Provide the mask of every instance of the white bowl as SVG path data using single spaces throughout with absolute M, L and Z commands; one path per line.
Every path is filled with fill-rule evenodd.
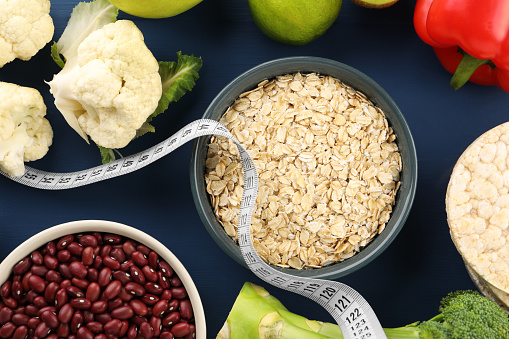
M 97 232 L 117 234 L 134 240 L 150 248 L 156 252 L 170 265 L 181 280 L 188 294 L 194 313 L 197 339 L 206 339 L 206 325 L 204 311 L 198 291 L 192 279 L 185 268 L 177 258 L 170 250 L 157 240 L 149 235 L 135 228 L 119 223 L 109 221 L 97 220 L 83 220 L 69 222 L 51 227 L 34 235 L 15 248 L 0 264 L 0 285 L 4 283 L 10 276 L 14 265 L 27 256 L 33 251 L 43 246 L 50 241 L 58 239 L 64 235 L 88 232 Z

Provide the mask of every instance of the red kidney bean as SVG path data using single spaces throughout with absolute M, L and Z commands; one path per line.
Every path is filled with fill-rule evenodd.
M 146 246 L 141 244 L 138 244 L 136 247 L 137 251 L 143 252 L 142 253 L 146 256 L 148 256 L 151 250 Z
M 8 298 L 3 298 L 3 302 L 5 305 L 6 306 L 13 309 L 17 307 L 18 305 L 17 301 L 14 298 L 10 297 L 6 297 Z M 34 299 L 35 301 L 35 298 Z
M 56 330 L 56 334 L 61 338 L 67 338 L 70 334 L 70 327 L 68 323 L 60 323 Z
M 130 325 L 127 332 L 127 338 L 130 339 L 135 339 L 138 335 L 138 330 L 136 324 L 130 324 Z
M 59 319 L 58 319 L 57 315 L 52 312 L 48 310 L 41 314 L 41 319 L 48 327 L 53 329 L 58 327 L 59 323 Z
M 30 255 L 30 259 L 31 259 L 33 264 L 38 265 L 42 265 L 43 263 L 43 258 L 42 254 L 38 251 L 36 250 L 37 251 L 33 251 Z
M 59 273 L 66 279 L 71 279 L 73 276 L 70 270 L 69 265 L 68 263 L 60 263 L 58 269 Z
M 108 307 L 108 305 L 107 301 L 101 300 L 93 303 L 92 304 L 90 308 L 90 311 L 93 313 L 102 313 L 106 311 Z
M 176 324 L 171 327 L 170 332 L 176 337 L 183 337 L 189 333 L 190 332 L 190 328 L 188 323 L 181 322 Z
M 131 319 L 130 318 L 131 322 L 135 324 L 139 327 L 139 324 L 140 326 L 142 322 L 148 322 L 148 319 L 146 317 L 142 316 L 134 315 Z
M 112 272 L 110 268 L 106 267 L 105 267 L 101 269 L 98 276 L 98 283 L 101 287 L 105 287 L 110 283 L 112 276 Z
M 122 324 L 121 320 L 117 319 L 113 319 L 104 324 L 104 331 L 106 334 L 117 335 L 119 334 Z
M 71 306 L 76 309 L 83 310 L 88 310 L 91 306 L 91 301 L 85 298 L 75 298 L 70 301 Z
M 136 315 L 143 316 L 147 315 L 148 311 L 148 309 L 146 305 L 144 303 L 137 299 L 134 299 L 130 301 L 129 304 L 133 310 Z
M 111 320 L 113 319 L 109 313 L 100 313 L 95 315 L 95 320 L 100 322 L 104 324 L 105 324 Z
M 79 238 L 79 243 L 84 247 L 91 247 L 95 248 L 98 245 L 96 237 L 95 237 L 92 235 L 85 235 Z
M 67 279 L 63 280 L 60 284 L 61 289 L 68 289 L 66 288 L 72 285 L 72 283 L 70 279 Z
M 10 321 L 11 321 L 12 318 L 14 313 L 12 309 L 8 307 L 4 307 L 0 309 L 0 325 L 2 325 Z
M 114 234 L 104 234 L 103 237 L 103 241 L 108 244 L 114 245 L 116 244 L 120 244 L 122 240 L 121 236 Z
M 68 294 L 71 298 L 83 298 L 85 297 L 85 293 L 79 288 L 71 285 L 66 288 L 66 290 Z
M 180 301 L 176 299 L 171 299 L 169 302 L 168 307 L 168 311 L 170 311 L 177 310 L 179 307 Z
M 162 323 L 161 318 L 153 316 L 152 315 L 149 322 L 154 332 L 153 335 L 155 337 L 159 337 L 160 334 L 162 329 Z
M 23 291 L 22 283 L 19 281 L 13 281 L 11 287 L 11 294 L 14 299 L 19 300 L 21 298 Z
M 112 249 L 109 254 L 109 256 L 110 256 L 119 262 L 124 262 L 126 259 L 126 255 L 122 249 L 120 248 L 112 248 Z
M 98 274 L 99 274 L 98 270 L 94 268 L 88 268 L 87 272 L 87 276 L 86 279 L 91 282 L 97 282 L 98 278 Z
M 3 338 L 11 338 L 17 328 L 15 324 L 11 322 L 8 322 L 1 326 L 0 328 L 0 337 Z
M 171 300 L 172 298 L 172 294 L 170 290 L 169 289 L 165 289 L 162 294 L 161 293 L 160 299 Z
M 45 277 L 48 282 L 54 282 L 59 284 L 63 281 L 63 277 L 57 271 L 53 270 L 50 270 L 47 272 Z
M 119 270 L 121 271 L 116 271 L 112 272 L 113 279 L 120 281 L 122 284 L 123 285 L 133 281 L 130 274 L 126 272 Z
M 131 256 L 134 251 L 136 251 L 136 249 L 135 245 L 132 243 L 133 242 L 128 240 L 122 244 L 122 248 L 125 254 L 129 256 Z
M 101 288 L 97 282 L 93 282 L 89 284 L 87 288 L 85 297 L 93 303 L 99 299 L 101 292 Z
M 177 299 L 181 300 L 186 298 L 187 296 L 187 292 L 185 288 L 183 287 L 174 287 L 170 288 L 170 290 L 172 292 L 172 296 Z
M 185 299 L 180 302 L 179 308 L 182 319 L 183 318 L 187 320 L 191 320 L 193 317 L 194 316 L 192 307 L 191 303 L 189 299 Z
M 87 286 L 91 283 L 86 279 L 81 279 L 74 277 L 71 279 L 72 285 L 73 285 L 81 289 L 81 290 L 85 290 L 89 287 Z
M 102 332 L 103 330 L 103 326 L 104 326 L 101 322 L 95 321 L 91 321 L 85 324 L 86 328 L 87 328 L 92 332 L 98 334 Z
M 148 263 L 148 259 L 147 261 L 146 255 L 139 251 L 136 251 L 132 253 L 131 257 L 135 264 L 140 267 L 146 266 Z
M 61 307 L 58 313 L 58 318 L 61 323 L 66 323 L 70 322 L 74 314 L 74 310 L 71 304 L 67 303 Z
M 103 265 L 111 269 L 112 271 L 119 270 L 121 265 L 120 262 L 119 262 L 110 256 L 105 256 L 107 257 L 103 257 Z
M 94 321 L 94 317 L 95 317 L 93 313 L 89 310 L 83 310 L 84 322 L 85 324 L 91 321 Z
M 17 314 L 13 314 L 11 319 L 10 319 L 15 325 L 19 326 L 23 325 L 27 325 L 30 318 L 31 317 L 26 314 L 22 314 L 21 313 Z
M 130 272 L 131 276 L 135 282 L 141 285 L 144 285 L 146 281 L 145 277 L 142 270 L 138 267 L 137 266 L 133 266 L 130 268 Z
M 90 246 L 84 249 L 82 253 L 82 263 L 86 266 L 91 266 L 94 262 L 95 259 L 94 248 Z
M 43 312 L 48 311 L 55 313 L 57 312 L 56 307 L 54 306 L 47 306 L 45 307 L 44 307 L 38 310 L 37 315 L 37 316 L 41 317 L 40 316 Z
M 160 270 L 164 276 L 165 275 L 168 278 L 170 278 L 174 273 L 173 269 L 171 267 L 167 262 L 163 261 L 159 261 L 158 265 Z
M 56 247 L 55 243 L 52 241 L 51 241 L 46 244 L 46 251 L 49 255 L 53 256 L 55 255 L 57 250 Z
M 23 339 L 28 338 L 28 335 L 29 331 L 27 326 L 23 325 L 18 327 L 17 327 L 12 336 L 12 339 Z
M 129 272 L 131 267 L 135 265 L 136 264 L 132 261 L 134 260 L 129 259 L 121 263 L 120 268 L 120 270 L 125 272 Z
M 56 257 L 57 258 L 59 262 L 69 262 L 71 257 L 71 252 L 67 250 L 61 250 L 57 252 Z
M 116 319 L 125 320 L 131 318 L 134 314 L 132 307 L 127 305 L 128 306 L 122 306 L 118 307 L 111 311 L 111 314 L 112 318 Z
M 51 270 L 55 270 L 58 266 L 59 264 L 59 260 L 54 256 L 47 254 L 44 257 L 44 264 L 47 268 Z
M 134 298 L 134 295 L 129 292 L 124 288 L 126 287 L 122 287 L 122 288 L 119 294 L 118 295 L 124 302 L 128 302 Z
M 93 332 L 88 329 L 87 327 L 83 326 L 78 329 L 77 334 L 78 339 L 93 339 L 94 337 L 94 336 Z
M 50 334 L 51 330 L 51 328 L 46 324 L 47 323 L 41 322 L 37 327 L 35 330 L 35 335 L 40 338 L 44 338 Z
M 122 324 L 119 334 L 120 337 L 125 337 L 126 335 L 130 324 L 128 320 L 124 320 L 123 319 Z
M 33 317 L 38 316 L 38 311 L 39 309 L 34 305 L 28 305 L 26 306 L 25 307 L 25 314 L 30 317 Z
M 151 266 L 155 271 L 158 267 L 159 257 L 157 253 L 154 251 L 150 251 L 149 256 L 148 254 L 148 258 L 149 266 Z
M 162 325 L 165 326 L 171 326 L 179 322 L 181 318 L 180 313 L 177 311 L 173 311 L 165 316 L 162 320 Z
M 99 232 L 92 232 L 92 235 L 96 238 L 97 242 L 98 245 L 102 245 L 103 241 L 102 234 Z
M 47 286 L 44 292 L 44 297 L 48 303 L 54 303 L 57 291 L 60 289 L 60 285 L 58 283 L 54 282 L 50 282 Z
M 173 339 L 174 337 L 172 333 L 168 331 L 164 331 L 160 333 L 159 339 Z
M 159 300 L 153 307 L 152 312 L 153 310 L 153 315 L 158 317 L 162 317 L 165 312 L 167 311 L 168 307 L 168 301 L 166 300 Z
M 102 268 L 103 259 L 102 258 L 100 255 L 96 255 L 94 259 L 94 264 L 93 262 L 92 268 L 96 268 L 94 269 L 98 270 L 101 268 Z
M 12 281 L 9 280 L 4 283 L 3 283 L 1 288 L 0 289 L 0 295 L 4 298 L 9 297 L 11 294 Z
M 30 258 L 28 257 L 26 257 L 18 262 L 18 263 L 14 265 L 13 269 L 13 273 L 16 275 L 22 275 L 28 271 L 32 265 L 32 262 Z
M 146 339 L 149 339 L 153 337 L 153 330 L 149 322 L 142 322 L 140 325 L 139 331 L 139 335 Z
M 169 281 L 168 278 L 159 271 L 158 273 L 157 271 L 158 277 L 158 284 L 164 289 L 169 289 L 171 286 Z
M 73 276 L 81 279 L 86 277 L 88 271 L 87 270 L 87 269 L 83 263 L 78 261 L 74 261 L 69 264 L 69 268 Z
M 122 283 L 121 282 L 117 280 L 113 280 L 113 281 L 109 283 L 106 287 L 103 292 L 103 296 L 108 299 L 113 299 L 118 296 L 120 292 L 122 287 Z
M 109 301 L 108 304 L 108 312 L 110 312 L 116 308 L 121 306 L 124 304 L 123 300 L 119 297 L 118 297 L 114 299 Z
M 179 277 L 174 275 L 170 279 L 170 284 L 174 287 L 180 287 L 182 286 L 182 282 Z
M 27 324 L 30 329 L 34 329 L 35 330 L 39 325 L 42 321 L 39 317 L 34 317 L 29 319 Z
M 160 298 L 154 295 L 146 293 L 146 294 L 141 297 L 140 300 L 146 304 L 152 306 L 156 304 L 160 299 Z
M 28 293 L 31 290 L 29 285 L 28 282 L 29 277 L 33 274 L 29 271 L 30 272 L 26 272 L 23 277 L 21 282 L 22 284 L 23 290 Z
M 157 283 L 151 282 L 147 282 L 144 286 L 145 289 L 148 293 L 156 295 L 161 295 L 163 291 L 163 288 L 159 285 Z
M 46 274 L 49 270 L 50 269 L 43 265 L 35 265 L 31 267 L 30 272 L 33 274 L 31 275 L 36 275 L 40 277 L 45 277 Z
M 134 282 L 130 282 L 125 285 L 125 288 L 127 291 L 135 296 L 140 297 L 144 296 L 146 291 L 145 290 L 142 285 L 139 284 Z
M 183 337 L 185 338 L 183 339 L 195 339 L 196 335 L 196 328 L 194 324 L 189 324 L 189 333 Z
M 57 242 L 56 248 L 57 250 L 61 250 L 65 249 L 68 245 L 74 241 L 74 235 L 67 235 L 63 237 Z
M 146 279 L 152 282 L 157 282 L 158 280 L 158 276 L 155 270 L 151 267 L 147 265 L 146 265 L 142 268 L 142 272 L 144 273 Z
M 34 298 L 34 305 L 40 308 L 42 308 L 48 306 L 48 304 L 43 296 L 38 296 Z
M 37 275 L 31 275 L 28 280 L 28 283 L 30 287 L 31 288 L 38 293 L 43 293 L 46 287 L 46 283 L 44 279 Z
M 108 244 L 107 244 L 102 247 L 101 246 L 100 252 L 100 256 L 103 257 L 109 256 L 109 254 L 112 248 L 112 246 Z
M 68 250 L 70 251 L 72 255 L 79 256 L 81 256 L 84 248 L 82 245 L 76 242 L 72 242 L 68 244 L 67 249 Z
M 78 311 L 75 311 L 72 317 L 70 322 L 70 326 L 71 332 L 76 333 L 79 328 L 83 325 L 83 314 L 81 311 L 77 310 Z
M 63 288 L 56 292 L 55 299 L 55 306 L 59 309 L 68 302 L 68 297 L 67 290 Z

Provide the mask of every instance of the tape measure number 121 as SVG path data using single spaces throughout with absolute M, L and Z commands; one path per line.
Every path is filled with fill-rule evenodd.
M 239 237 L 239 244 L 243 257 L 251 271 L 261 279 L 266 282 L 277 287 L 299 294 L 317 302 L 331 314 L 340 327 L 345 339 L 375 339 L 387 338 L 377 317 L 371 307 L 361 295 L 349 286 L 335 281 L 299 277 L 276 270 L 262 260 L 255 250 L 251 240 L 250 231 L 251 219 L 258 191 L 258 177 L 254 163 L 247 151 L 230 133 L 223 125 L 216 121 L 207 119 L 200 119 L 190 123 L 169 138 L 147 150 L 119 159 L 107 164 L 80 171 L 68 173 L 57 173 L 43 171 L 26 166 L 25 172 L 23 176 L 11 179 L 21 184 L 40 189 L 57 190 L 74 188 L 126 174 L 137 170 L 150 164 L 168 154 L 180 146 L 195 138 L 208 135 L 218 135 L 229 138 L 236 144 L 240 154 L 244 173 L 244 185 L 243 196 L 240 208 L 238 229 Z

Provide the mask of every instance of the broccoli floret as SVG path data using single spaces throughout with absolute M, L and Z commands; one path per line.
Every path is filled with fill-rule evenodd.
M 494 302 L 475 291 L 469 290 L 459 290 L 461 291 L 452 292 L 442 299 L 439 309 L 440 314 L 427 321 L 411 324 L 404 327 L 392 329 L 385 329 L 388 339 L 404 338 L 437 339 L 504 339 L 509 338 L 509 323 L 508 314 Z M 411 329 L 416 332 L 410 334 Z

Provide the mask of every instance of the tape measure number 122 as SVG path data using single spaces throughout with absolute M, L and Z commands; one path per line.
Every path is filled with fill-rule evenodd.
M 365 299 L 357 292 L 347 285 L 334 281 L 299 277 L 276 270 L 262 260 L 255 250 L 251 240 L 250 231 L 251 219 L 257 195 L 258 185 L 258 177 L 254 163 L 247 151 L 230 133 L 223 125 L 216 121 L 207 119 L 202 119 L 191 122 L 169 138 L 147 150 L 86 170 L 68 173 L 58 173 L 42 171 L 26 166 L 25 172 L 23 176 L 11 179 L 21 184 L 40 189 L 57 190 L 74 188 L 126 174 L 137 170 L 161 158 L 187 142 L 198 137 L 210 135 L 218 135 L 229 138 L 236 144 L 240 154 L 244 173 L 244 185 L 243 196 L 239 212 L 239 223 L 238 227 L 239 243 L 243 257 L 251 271 L 261 279 L 266 282 L 277 287 L 299 294 L 313 300 L 318 303 L 330 313 L 339 325 L 345 339 L 375 339 L 387 338 L 375 313 Z

